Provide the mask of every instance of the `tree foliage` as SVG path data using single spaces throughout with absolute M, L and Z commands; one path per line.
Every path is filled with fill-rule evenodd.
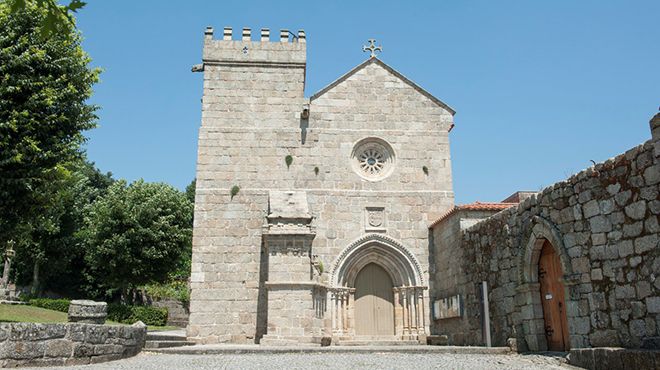
M 83 1 L 73 0 L 66 6 L 59 6 L 56 0 L 0 0 L 0 252 L 10 238 L 16 241 L 17 251 L 12 279 L 21 285 L 32 284 L 35 293 L 46 290 L 72 297 L 103 298 L 109 292 L 125 292 L 141 285 L 186 279 L 190 273 L 192 218 L 195 188 L 194 181 L 182 192 L 164 184 L 151 184 L 140 181 L 129 185 L 124 181 L 114 182 L 110 173 L 103 174 L 85 159 L 81 145 L 85 142 L 84 131 L 96 126 L 96 106 L 86 103 L 92 93 L 92 87 L 98 80 L 99 70 L 89 68 L 90 58 L 81 48 L 81 40 L 72 14 L 84 5 Z
M 183 253 L 190 249 L 192 230 L 192 205 L 183 193 L 166 184 L 158 183 L 147 183 L 141 180 L 128 185 L 125 180 L 119 180 L 110 186 L 106 195 L 92 205 L 86 218 L 85 234 L 86 244 L 86 261 L 90 276 L 102 277 L 102 283 L 107 291 L 118 290 L 125 294 L 140 285 L 156 282 L 166 282 L 179 263 Z
M 80 160 L 81 154 L 80 144 L 85 140 L 83 132 L 96 126 L 96 106 L 86 103 L 92 92 L 92 85 L 98 81 L 99 70 L 89 67 L 90 59 L 80 46 L 81 38 L 71 22 L 62 25 L 58 32 L 46 38 L 40 37 L 41 25 L 50 16 L 48 9 L 38 7 L 39 1 L 14 1 L 13 5 L 0 1 L 0 245 L 10 238 L 23 239 L 51 205 L 52 186 L 68 181 L 70 163 Z
M 80 234 L 86 211 L 94 201 L 104 195 L 113 180 L 110 173 L 102 174 L 92 163 L 85 161 L 77 161 L 64 166 L 67 170 L 62 180 L 50 183 L 45 189 L 49 195 L 47 208 L 28 225 L 29 232 L 20 239 L 14 271 L 18 272 L 16 282 L 22 285 L 32 284 L 36 294 L 42 290 L 54 291 L 75 297 L 83 296 L 88 283 L 83 273 L 85 268 L 84 259 L 85 249 Z M 39 272 L 35 280 L 35 270 Z
M 75 25 L 75 20 L 72 13 L 75 13 L 87 4 L 80 0 L 71 0 L 68 5 L 59 5 L 56 0 L 6 0 L 9 5 L 10 12 L 16 13 L 24 10 L 30 6 L 39 7 L 45 15 L 40 22 L 40 32 L 42 37 L 49 37 L 54 34 L 60 32 L 66 32 L 69 25 Z
M 196 185 L 196 179 L 193 179 L 191 183 L 187 186 L 186 185 L 185 192 L 187 197 L 189 201 L 193 204 L 195 203 Z

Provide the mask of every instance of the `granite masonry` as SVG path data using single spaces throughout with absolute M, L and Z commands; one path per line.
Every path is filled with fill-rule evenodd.
M 273 344 L 308 342 L 348 341 L 361 336 L 376 336 L 391 340 L 424 341 L 429 331 L 428 271 L 429 261 L 428 224 L 453 206 L 453 197 L 448 134 L 453 124 L 453 110 L 374 56 L 310 97 L 305 99 L 306 45 L 305 33 L 282 30 L 273 42 L 269 30 L 263 29 L 255 42 L 250 29 L 243 29 L 240 41 L 234 39 L 231 28 L 225 28 L 221 41 L 213 38 L 213 30 L 208 28 L 204 40 L 203 63 L 192 68 L 205 74 L 198 156 L 191 286 L 190 319 L 187 332 L 190 339 L 200 342 L 257 342 Z M 376 287 L 360 271 L 369 264 L 369 273 L 390 278 Z
M 134 356 L 140 352 L 144 346 L 146 335 L 146 326 L 140 322 L 131 326 L 119 325 L 100 325 L 81 323 L 51 324 L 27 323 L 0 323 L 0 367 L 43 366 L 66 365 L 78 365 L 103 362 Z
M 651 120 L 652 139 L 616 157 L 587 169 L 563 181 L 548 187 L 518 204 L 498 204 L 503 210 L 491 209 L 494 215 L 480 214 L 458 208 L 449 212 L 431 226 L 435 264 L 431 289 L 432 300 L 460 296 L 461 315 L 433 320 L 431 331 L 435 334 L 447 335 L 451 345 L 482 345 L 486 343 L 483 299 L 480 293 L 481 282 L 486 282 L 491 341 L 494 346 L 515 343 L 520 351 L 542 351 L 548 348 L 546 326 L 541 299 L 553 299 L 539 290 L 539 255 L 544 243 L 548 242 L 559 257 L 567 323 L 569 341 L 564 350 L 595 347 L 658 348 L 660 332 L 660 250 L 659 244 L 660 185 L 660 113 Z M 658 352 L 602 351 L 596 353 L 627 357 L 632 353 L 640 353 L 651 359 Z M 575 358 L 589 358 L 592 362 L 583 364 L 593 369 L 594 353 L 576 350 Z
M 107 316 L 107 302 L 98 302 L 90 300 L 72 300 L 69 305 L 68 314 L 68 322 L 76 322 L 94 324 L 104 324 Z
M 192 68 L 205 75 L 197 170 L 190 312 L 187 334 L 193 341 L 280 344 L 312 343 L 353 344 L 357 342 L 425 342 L 428 334 L 436 344 L 509 346 L 520 351 L 542 351 L 558 347 L 555 336 L 561 332 L 560 350 L 575 350 L 574 359 L 601 361 L 583 349 L 595 348 L 619 359 L 657 346 L 660 327 L 659 183 L 660 115 L 651 120 L 652 140 L 538 192 L 519 192 L 499 203 L 476 203 L 454 207 L 449 138 L 455 111 L 376 57 L 374 43 L 364 49 L 373 52 L 369 58 L 309 98 L 305 98 L 306 33 L 282 30 L 275 42 L 266 28 L 256 41 L 248 28 L 237 41 L 228 27 L 218 41 L 209 27 L 205 33 L 203 63 Z M 548 306 L 559 313 L 545 314 Z M 606 352 L 605 347 L 627 348 Z

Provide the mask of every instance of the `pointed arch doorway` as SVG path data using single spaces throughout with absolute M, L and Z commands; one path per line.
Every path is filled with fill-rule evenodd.
M 370 263 L 360 270 L 355 279 L 355 333 L 359 336 L 394 336 L 394 306 L 393 285 L 392 280 L 387 272 L 381 267 L 374 263 Z
M 427 331 L 428 299 L 421 266 L 414 254 L 399 242 L 384 234 L 366 234 L 352 243 L 342 251 L 332 265 L 331 274 L 332 279 L 328 299 L 330 303 L 330 321 L 332 334 L 339 342 L 364 337 L 375 340 L 423 340 Z

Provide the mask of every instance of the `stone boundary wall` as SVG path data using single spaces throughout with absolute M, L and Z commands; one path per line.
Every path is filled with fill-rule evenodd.
M 649 350 L 601 347 L 599 348 L 575 349 L 570 351 L 568 358 L 568 363 L 574 366 L 590 370 L 632 369 L 630 370 L 647 369 L 656 369 L 660 368 L 660 351 Z
M 151 306 L 158 308 L 166 308 L 168 313 L 167 321 L 167 325 L 181 327 L 185 328 L 188 324 L 189 314 L 188 304 L 187 304 L 176 299 L 166 298 L 167 299 L 151 300 L 150 302 Z
M 139 353 L 144 346 L 146 335 L 146 326 L 141 323 L 137 323 L 132 326 L 115 325 L 117 326 L 76 323 L 56 323 L 52 324 L 30 323 L 2 323 L 0 327 L 0 367 L 12 367 L 33 366 L 80 365 L 110 361 L 133 356 Z
M 505 346 L 508 338 L 516 338 L 520 351 L 538 351 L 547 349 L 536 272 L 540 249 L 539 240 L 550 240 L 561 259 L 571 348 L 600 347 L 638 348 L 644 339 L 660 335 L 660 280 L 657 275 L 660 270 L 659 224 L 660 142 L 657 137 L 616 157 L 581 172 L 564 181 L 556 183 L 517 206 L 503 211 L 473 226 L 462 233 L 457 245 L 436 247 L 461 249 L 460 257 L 447 263 L 460 265 L 467 278 L 455 288 L 464 300 L 465 320 L 448 332 L 439 321 L 434 334 L 448 335 L 450 345 L 455 337 L 472 338 L 468 344 L 482 345 L 481 336 L 472 334 L 481 332 L 481 316 L 476 284 L 484 280 L 488 283 L 492 341 L 495 346 Z M 443 270 L 438 270 L 436 280 L 443 280 Z M 438 224 L 432 232 L 438 233 L 443 226 Z

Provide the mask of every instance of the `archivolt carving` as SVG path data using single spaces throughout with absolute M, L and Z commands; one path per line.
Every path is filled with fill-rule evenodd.
M 396 240 L 382 234 L 368 234 L 353 242 L 341 252 L 332 265 L 331 273 L 333 286 L 353 286 L 355 277 L 360 270 L 369 263 L 377 263 L 389 273 L 395 285 L 400 286 L 424 286 L 424 281 L 421 266 L 414 254 Z

